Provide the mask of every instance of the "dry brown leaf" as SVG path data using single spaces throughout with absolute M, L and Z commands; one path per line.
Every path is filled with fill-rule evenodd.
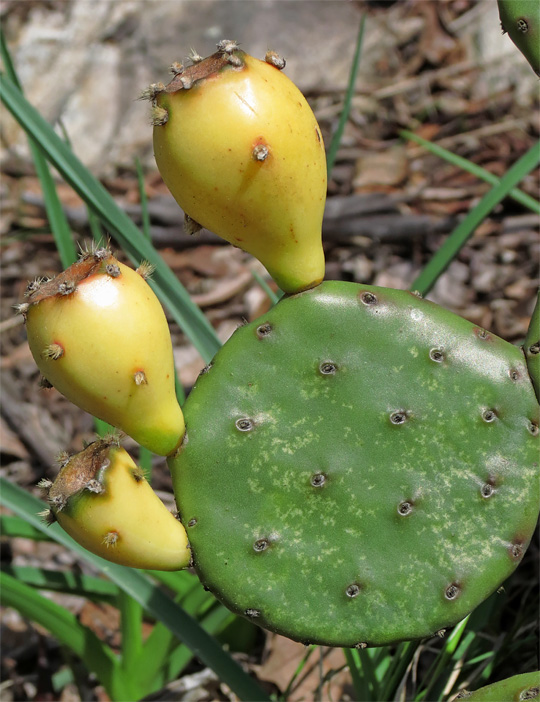
M 80 612 L 79 617 L 80 623 L 88 628 L 92 631 L 101 639 L 105 641 L 111 646 L 116 648 L 120 646 L 121 640 L 121 636 L 119 628 L 120 624 L 120 617 L 119 610 L 115 607 L 106 603 L 95 603 L 91 601 L 87 601 L 83 606 Z
M 2 456 L 2 462 L 4 462 L 5 457 L 11 456 L 21 459 L 25 459 L 29 458 L 29 454 L 24 445 L 6 423 L 2 417 L 0 417 L 0 453 Z
M 404 147 L 393 147 L 381 153 L 370 153 L 358 159 L 356 163 L 356 174 L 353 182 L 354 192 L 370 192 L 380 190 L 386 191 L 397 186 L 405 180 L 408 174 L 408 161 Z
M 329 678 L 324 685 L 320 699 L 329 700 L 338 700 L 343 698 L 343 689 L 351 686 L 351 680 L 348 668 L 341 670 L 346 663 L 343 651 L 338 648 L 319 647 L 314 650 L 309 657 L 304 667 L 292 686 L 290 694 L 287 699 L 291 702 L 310 701 L 317 698 L 321 680 L 320 656 L 322 651 L 322 668 L 323 678 Z M 268 638 L 267 649 L 268 653 L 265 662 L 258 668 L 258 676 L 262 680 L 274 683 L 282 692 L 286 690 L 298 667 L 307 652 L 307 648 L 303 645 L 278 635 L 272 634 Z M 331 671 L 339 671 L 334 675 Z

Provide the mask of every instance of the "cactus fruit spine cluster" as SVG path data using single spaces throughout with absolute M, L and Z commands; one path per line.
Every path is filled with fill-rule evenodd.
M 143 277 L 116 261 L 107 249 L 93 250 L 53 281 L 31 284 L 23 307 L 32 352 L 45 378 L 75 403 L 118 427 L 155 452 L 168 456 L 181 523 L 145 494 L 148 486 L 125 452 L 109 441 L 98 442 L 67 462 L 54 485 L 47 485 L 51 516 L 90 550 L 133 567 L 181 568 L 191 560 L 203 583 L 234 611 L 266 627 L 303 642 L 362 647 L 430 635 L 459 621 L 500 585 L 519 563 L 529 542 L 539 509 L 537 445 L 538 441 L 538 331 L 532 323 L 525 352 L 429 302 L 403 291 L 325 281 L 321 226 L 326 188 L 326 163 L 320 130 L 306 100 L 281 72 L 285 61 L 271 51 L 262 62 L 239 50 L 235 42 L 223 41 L 207 60 L 193 54 L 191 67 L 174 64 L 172 82 L 152 85 L 143 95 L 151 101 L 156 159 L 164 179 L 185 212 L 189 231 L 205 226 L 258 258 L 289 295 L 263 318 L 238 330 L 202 374 L 184 407 L 187 429 L 175 398 L 171 342 L 163 311 Z M 147 498 L 155 516 L 142 535 L 132 518 Z M 122 506 L 120 494 L 128 494 L 135 511 Z

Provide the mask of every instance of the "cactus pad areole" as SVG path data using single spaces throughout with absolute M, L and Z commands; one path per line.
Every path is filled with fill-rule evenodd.
M 203 583 L 234 611 L 271 630 L 303 642 L 362 647 L 428 636 L 459 621 L 510 576 L 527 548 L 539 510 L 538 405 L 521 350 L 445 310 L 408 292 L 328 281 L 314 289 L 284 299 L 261 319 L 237 330 L 200 377 L 185 406 L 187 435 L 176 457 L 169 459 L 181 519 L 187 530 L 196 569 Z

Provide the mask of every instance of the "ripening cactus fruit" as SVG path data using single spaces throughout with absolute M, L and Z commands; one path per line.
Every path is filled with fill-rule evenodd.
M 157 454 L 166 455 L 174 451 L 182 440 L 185 428 L 182 412 L 176 400 L 172 346 L 167 322 L 162 307 L 144 277 L 146 269 L 142 267 L 137 272 L 117 261 L 108 249 L 102 248 L 82 255 L 79 261 L 50 281 L 30 283 L 26 302 L 20 309 L 25 314 L 28 340 L 34 359 L 45 379 L 72 402 L 88 412 L 120 429 Z
M 527 60 L 537 75 L 540 77 L 540 0 L 498 0 L 499 14 L 503 33 L 507 33 L 512 41 Z
M 42 482 L 41 487 L 47 488 L 50 512 L 44 515 L 50 521 L 58 521 L 61 527 L 84 548 L 110 561 L 135 568 L 169 570 L 175 570 L 186 567 L 190 561 L 190 552 L 184 527 L 167 509 L 148 484 L 141 469 L 137 467 L 127 452 L 111 440 L 104 439 L 92 443 L 81 452 L 66 460 L 54 483 Z
M 456 702 L 463 699 L 470 700 L 470 702 L 524 702 L 527 700 L 536 700 L 540 699 L 540 672 L 537 671 L 518 675 L 509 678 L 481 688 L 473 692 L 465 690 L 461 691 L 458 695 L 452 698 L 452 702 Z
M 237 330 L 198 380 L 185 405 L 187 436 L 176 456 L 169 458 L 179 513 L 189 536 L 195 567 L 204 585 L 232 610 L 269 629 L 299 641 L 358 648 L 429 636 L 457 623 L 504 582 L 520 562 L 532 536 L 540 506 L 538 452 L 538 405 L 521 350 L 450 312 L 405 291 L 328 281 L 313 289 L 284 299 L 262 318 Z
M 188 231 L 194 231 L 202 225 L 259 259 L 283 290 L 290 293 L 313 287 L 323 279 L 325 267 L 321 238 L 322 219 L 326 195 L 326 158 L 321 132 L 310 107 L 300 91 L 281 71 L 284 61 L 271 51 L 263 62 L 239 50 L 234 42 L 221 41 L 217 53 L 186 68 L 173 65 L 174 79 L 166 86 L 156 83 L 143 94 L 153 102 L 153 135 L 155 159 L 165 183 L 187 216 Z

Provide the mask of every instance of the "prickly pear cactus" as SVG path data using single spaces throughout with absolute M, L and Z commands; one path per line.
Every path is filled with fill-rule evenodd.
M 237 330 L 199 379 L 185 406 L 187 434 L 177 455 L 170 459 L 176 498 L 193 553 L 195 567 L 204 584 L 232 610 L 295 640 L 338 646 L 378 645 L 430 635 L 459 621 L 511 575 L 525 552 L 539 512 L 538 405 L 521 350 L 434 304 L 406 292 L 338 282 L 326 282 L 316 288 L 283 300 L 262 319 Z
M 515 676 L 484 687 L 472 692 L 464 690 L 452 699 L 453 702 L 464 699 L 474 702 L 523 702 L 526 700 L 537 700 L 540 696 L 540 672 L 536 671 Z

